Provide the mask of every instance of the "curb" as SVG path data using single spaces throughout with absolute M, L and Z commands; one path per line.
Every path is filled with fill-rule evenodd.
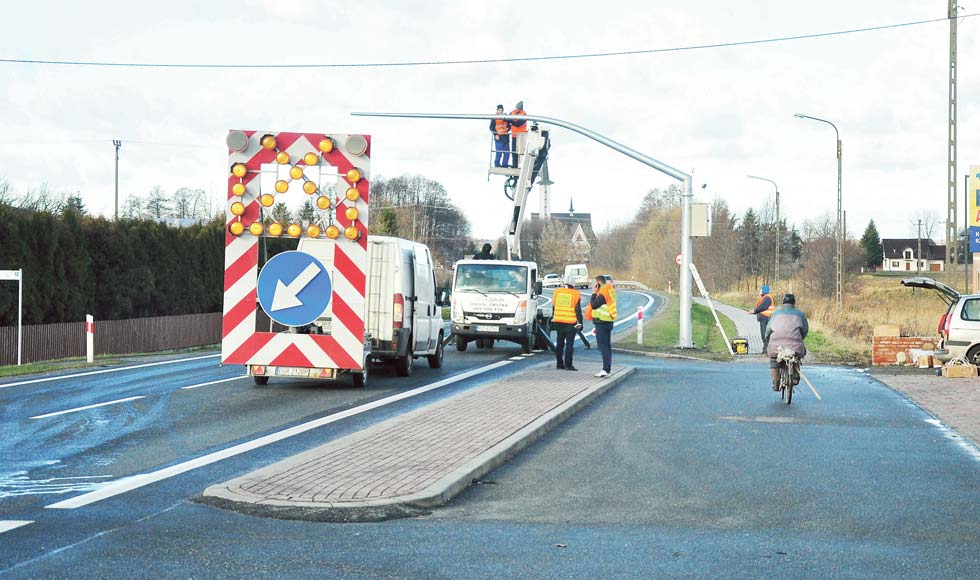
M 426 514 L 429 509 L 446 503 L 476 480 L 508 461 L 512 457 L 610 389 L 636 372 L 634 367 L 622 367 L 605 380 L 565 401 L 459 467 L 445 475 L 423 491 L 399 497 L 347 502 L 310 502 L 275 500 L 238 492 L 236 482 L 247 475 L 207 488 L 197 502 L 253 515 L 283 519 L 349 523 L 358 522 L 373 522 Z M 361 437 L 371 432 L 376 426 L 360 432 Z

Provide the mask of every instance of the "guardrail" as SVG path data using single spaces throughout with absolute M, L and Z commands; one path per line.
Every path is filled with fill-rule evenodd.
M 652 289 L 646 285 L 640 282 L 636 281 L 619 281 L 615 281 L 615 286 L 622 288 L 627 288 L 638 289 L 646 291 L 652 291 Z
M 95 320 L 94 346 L 96 355 L 149 352 L 214 344 L 220 343 L 222 313 L 211 313 L 103 321 Z M 23 327 L 23 362 L 27 363 L 86 356 L 85 321 L 38 325 L 27 325 Z M 17 364 L 17 327 L 0 327 L 0 366 Z

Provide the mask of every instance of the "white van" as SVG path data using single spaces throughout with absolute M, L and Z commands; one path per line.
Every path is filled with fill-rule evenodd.
M 586 264 L 565 265 L 563 280 L 567 281 L 571 278 L 570 283 L 579 288 L 589 288 L 591 282 Z
M 383 236 L 369 236 L 368 241 L 368 266 L 366 289 L 365 349 L 371 361 L 377 363 L 392 363 L 399 376 L 410 376 L 415 359 L 425 355 L 430 368 L 440 368 L 443 363 L 443 340 L 444 334 L 441 310 L 436 297 L 436 286 L 432 256 L 426 245 L 403 239 Z M 309 253 L 324 263 L 332 263 L 329 253 L 333 243 L 327 240 L 304 238 L 299 241 L 299 250 Z M 315 324 L 330 323 L 318 320 Z

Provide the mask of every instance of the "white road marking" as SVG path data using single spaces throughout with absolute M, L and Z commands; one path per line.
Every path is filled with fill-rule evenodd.
M 515 361 L 518 361 L 523 360 L 523 357 L 521 356 L 513 356 L 515 357 L 511 357 L 507 360 Z
M 131 401 L 144 398 L 146 396 L 135 396 L 117 400 L 94 404 L 76 408 L 30 417 L 30 419 L 38 419 L 61 415 L 80 411 L 120 403 Z
M 196 469 L 306 432 L 380 407 L 455 383 L 480 374 L 511 364 L 511 361 L 505 360 L 455 375 L 428 385 L 417 388 L 308 422 L 178 464 L 152 472 L 137 475 L 104 484 L 100 489 L 46 506 L 49 509 L 75 509 Z
M 33 523 L 33 520 L 0 520 L 0 533 L 2 533 Z
M 192 389 L 210 385 L 238 380 L 244 378 L 248 378 L 248 375 L 241 375 L 235 377 L 207 382 L 199 384 L 181 387 L 181 389 Z
M 117 372 L 183 362 L 220 357 L 220 354 L 209 355 L 187 358 L 162 361 L 151 363 L 91 371 L 69 375 L 64 375 L 34 379 L 4 384 L 0 384 L 0 388 L 4 388 L 17 386 L 58 380 L 62 380 L 108 373 Z

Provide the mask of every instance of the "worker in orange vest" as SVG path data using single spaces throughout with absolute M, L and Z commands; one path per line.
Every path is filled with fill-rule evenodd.
M 751 314 L 755 314 L 760 325 L 760 330 L 763 343 L 763 352 L 766 352 L 768 345 L 767 332 L 767 325 L 772 314 L 775 309 L 774 301 L 770 293 L 770 287 L 764 284 L 761 288 L 760 296 L 754 308 L 746 311 Z
M 512 120 L 510 123 L 510 128 L 512 135 L 512 146 L 513 156 L 512 167 L 517 168 L 519 164 L 519 156 L 524 154 L 524 150 L 526 143 L 526 134 L 528 129 L 525 120 L 516 121 Z M 519 101 L 509 115 L 527 115 L 523 108 L 523 101 Z
M 491 119 L 489 128 L 494 137 L 494 146 L 495 152 L 494 167 L 508 167 L 510 164 L 510 137 L 508 136 L 511 130 L 511 126 L 509 122 L 505 120 Z M 496 111 L 496 115 L 504 115 L 504 108 L 502 104 L 498 104 Z
M 553 296 L 553 308 L 552 327 L 557 331 L 557 336 L 555 352 L 558 369 L 574 371 L 578 370 L 573 364 L 574 341 L 583 324 L 583 314 L 581 306 L 581 294 L 573 288 L 575 287 L 570 276 L 565 278 L 565 287 L 556 289 Z

